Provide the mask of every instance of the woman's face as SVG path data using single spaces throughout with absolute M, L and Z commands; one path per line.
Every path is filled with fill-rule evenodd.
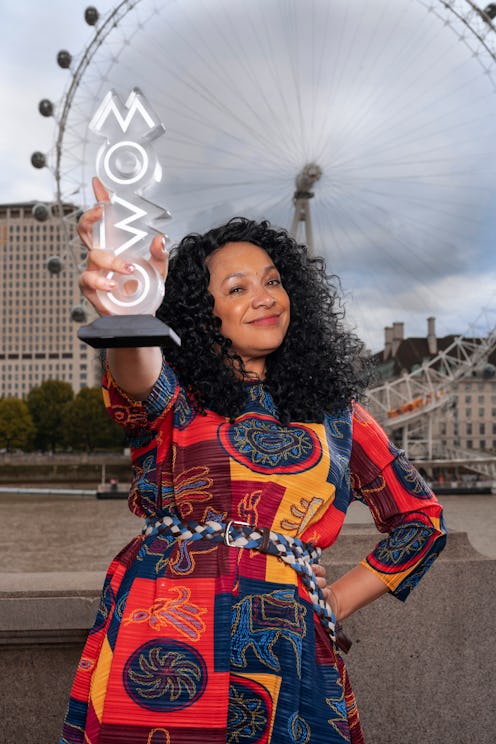
M 232 350 L 242 358 L 246 369 L 263 378 L 266 356 L 277 349 L 284 340 L 290 321 L 290 300 L 282 285 L 279 273 L 267 253 L 260 247 L 247 242 L 230 242 L 213 252 L 206 261 L 210 276 L 209 290 L 214 299 L 214 314 L 222 321 L 221 334 L 232 341 Z

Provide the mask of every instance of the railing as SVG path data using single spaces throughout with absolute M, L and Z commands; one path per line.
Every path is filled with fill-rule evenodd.
M 367 406 L 385 429 L 399 428 L 420 417 L 427 415 L 445 404 L 451 394 L 453 384 L 469 374 L 485 360 L 496 347 L 496 308 L 484 308 L 465 334 L 455 337 L 449 346 L 411 372 L 370 389 L 367 394 Z

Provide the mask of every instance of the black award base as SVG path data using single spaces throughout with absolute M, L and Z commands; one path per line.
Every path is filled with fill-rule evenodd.
M 165 342 L 173 340 L 177 345 L 182 345 L 179 336 L 168 326 L 153 315 L 106 315 L 98 318 L 90 324 L 82 327 L 77 332 L 78 338 L 94 348 L 129 348 L 151 346 L 163 346 Z

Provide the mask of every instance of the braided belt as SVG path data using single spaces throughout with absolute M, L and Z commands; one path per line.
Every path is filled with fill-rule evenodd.
M 322 553 L 321 549 L 291 536 L 274 532 L 266 527 L 256 527 L 248 523 L 232 520 L 226 523 L 210 520 L 203 523 L 192 521 L 183 521 L 175 515 L 167 515 L 158 520 L 147 520 L 143 533 L 146 538 L 167 532 L 179 540 L 197 541 L 203 538 L 215 542 L 221 542 L 230 547 L 256 550 L 264 554 L 276 556 L 289 565 L 299 574 L 312 602 L 313 608 L 331 639 L 346 654 L 352 644 L 342 630 L 316 581 L 315 575 L 312 568 L 312 564 L 318 563 Z

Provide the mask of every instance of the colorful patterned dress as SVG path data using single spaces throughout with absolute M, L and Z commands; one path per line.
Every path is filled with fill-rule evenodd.
M 279 558 L 202 539 L 193 542 L 157 532 L 135 538 L 116 557 L 109 568 L 97 617 L 83 652 L 72 690 L 60 744 L 256 744 L 331 744 L 364 742 L 354 698 L 341 657 L 315 614 L 307 592 L 296 572 Z M 247 383 L 248 401 L 245 411 L 233 423 L 211 411 L 198 415 L 170 367 L 165 366 L 147 401 L 130 401 L 107 374 L 103 394 L 110 413 L 130 433 L 134 478 L 129 501 L 132 513 L 151 519 L 171 514 L 196 522 L 239 520 L 325 547 L 337 540 L 349 502 L 354 498 L 367 502 L 379 530 L 388 534 L 362 563 L 383 580 L 395 596 L 404 600 L 446 542 L 440 504 L 401 452 L 392 445 L 375 422 L 358 404 L 341 415 L 327 415 L 323 423 L 280 425 L 271 396 L 262 383 Z

